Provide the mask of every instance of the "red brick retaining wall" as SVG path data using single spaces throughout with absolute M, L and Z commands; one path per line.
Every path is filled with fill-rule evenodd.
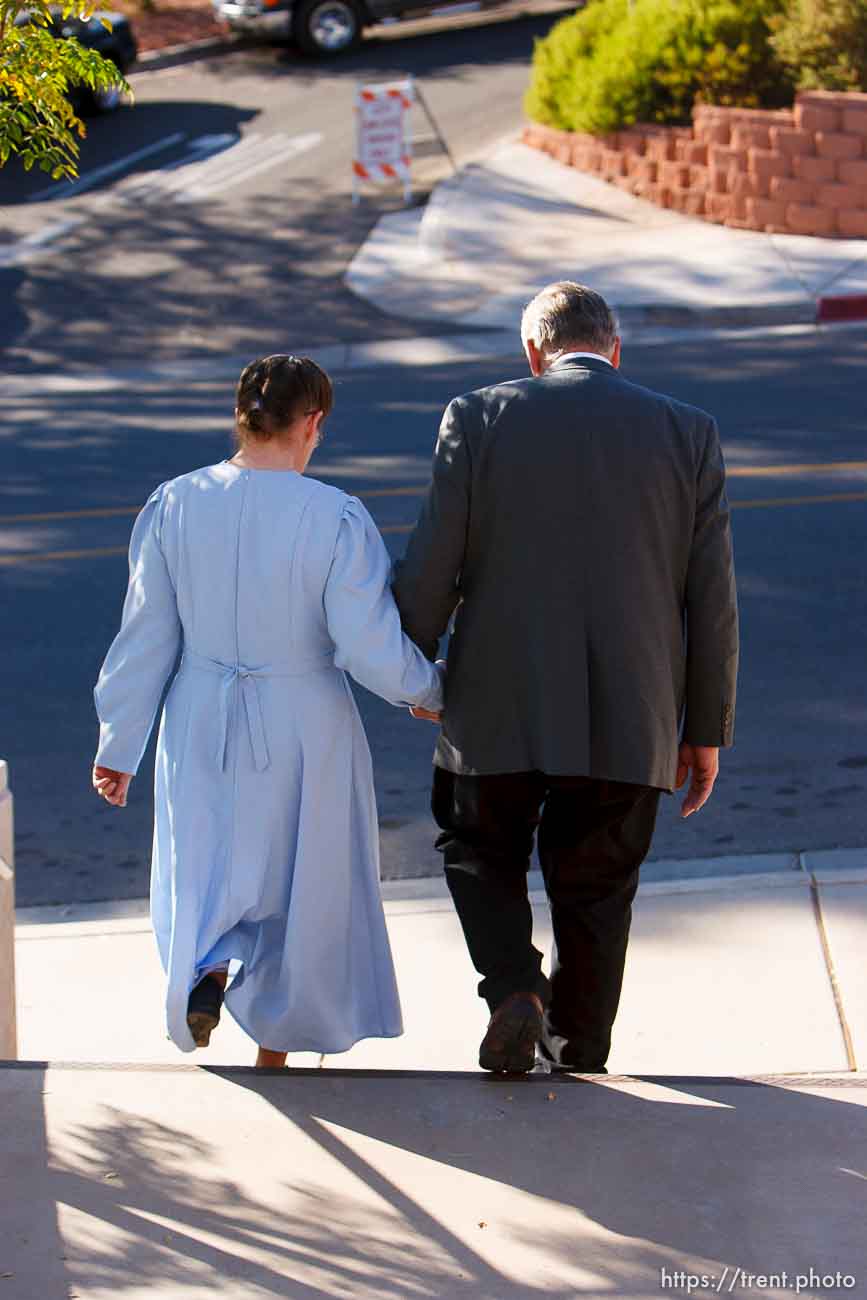
M 732 227 L 776 233 L 867 238 L 867 94 L 812 92 L 799 95 L 793 110 L 769 111 L 697 106 L 692 127 L 676 128 L 640 125 L 602 138 L 531 124 L 524 131 L 523 141 L 582 171 L 591 172 L 633 194 L 665 207 Z

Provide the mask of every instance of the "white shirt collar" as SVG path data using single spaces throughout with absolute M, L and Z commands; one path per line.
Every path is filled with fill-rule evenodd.
M 557 364 L 563 361 L 579 358 L 589 358 L 603 361 L 607 365 L 611 366 L 612 364 L 609 358 L 597 353 L 588 351 L 575 351 L 560 355 L 550 364 Z

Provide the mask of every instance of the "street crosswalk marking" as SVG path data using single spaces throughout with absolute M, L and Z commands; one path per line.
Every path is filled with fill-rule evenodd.
M 50 223 L 38 231 L 0 248 L 0 269 L 24 265 L 44 254 L 47 248 L 83 223 L 83 218 L 75 217 L 64 220 Z
M 157 153 L 168 150 L 185 139 L 185 132 L 175 132 L 133 152 L 115 159 L 108 163 L 83 174 L 74 182 L 57 182 L 29 196 L 28 202 L 40 202 L 47 199 L 70 198 L 91 189 L 102 181 Z
M 85 224 L 88 213 L 110 212 L 120 204 L 141 207 L 163 206 L 173 203 L 184 204 L 207 200 L 258 175 L 316 148 L 323 141 L 320 133 L 312 132 L 294 136 L 281 133 L 265 136 L 256 133 L 239 138 L 233 134 L 205 135 L 188 140 L 185 154 L 168 164 L 145 174 L 133 173 L 86 201 L 89 208 L 75 210 L 65 219 L 48 223 L 39 230 L 0 248 L 0 268 L 23 265 L 50 254 L 68 234 Z M 72 191 L 40 191 L 31 201 L 48 197 L 74 197 L 125 167 L 183 141 L 184 133 L 177 133 L 150 146 L 84 175 Z
M 129 204 L 144 205 L 194 202 L 209 198 L 225 190 L 236 186 L 265 170 L 275 167 L 315 148 L 323 139 L 319 133 L 290 136 L 282 133 L 266 136 L 253 133 L 227 146 L 225 137 L 200 137 L 189 142 L 187 155 L 169 166 L 144 176 L 131 176 L 113 188 L 111 197 Z

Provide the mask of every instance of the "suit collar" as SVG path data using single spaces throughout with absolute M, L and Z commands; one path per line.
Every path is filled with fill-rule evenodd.
M 584 369 L 605 373 L 616 373 L 612 365 L 600 357 L 586 356 L 572 356 L 554 361 L 546 373 L 556 373 L 567 370 Z

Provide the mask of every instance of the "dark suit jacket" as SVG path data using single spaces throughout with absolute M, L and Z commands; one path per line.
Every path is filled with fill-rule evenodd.
M 453 400 L 443 418 L 434 458 L 432 485 L 396 576 L 395 592 L 406 631 L 431 659 L 453 613 L 444 716 L 435 763 L 462 774 L 544 771 L 673 788 L 680 726 L 687 742 L 711 746 L 732 744 L 738 650 L 737 609 L 724 467 L 716 424 L 707 413 L 631 383 L 601 360 L 578 358 L 556 363 L 545 375 L 496 385 Z

